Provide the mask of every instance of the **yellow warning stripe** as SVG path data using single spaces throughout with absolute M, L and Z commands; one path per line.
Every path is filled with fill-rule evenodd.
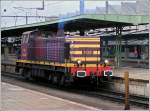
M 93 51 L 93 54 L 100 54 L 100 51 Z
M 82 54 L 82 51 L 70 51 L 70 54 Z
M 75 64 L 71 63 L 58 63 L 43 61 L 39 61 L 25 60 L 16 60 L 17 63 L 24 63 L 35 64 L 44 65 L 55 66 L 68 67 L 75 67 Z M 97 65 L 95 64 L 86 64 L 86 67 L 97 67 Z M 99 66 L 100 66 L 100 65 L 99 64 Z
M 71 38 L 66 38 L 67 41 L 67 39 L 74 40 L 100 40 L 100 37 L 73 37 Z
M 79 60 L 84 61 L 100 61 L 100 58 L 94 57 L 85 57 L 87 58 L 83 57 L 73 57 L 72 56 L 71 61 L 75 61 Z
M 100 47 L 99 43 L 98 45 L 92 44 L 72 44 L 71 43 L 70 48 L 85 48 L 83 47 L 88 48 L 100 48 Z
M 87 42 L 91 41 L 89 42 L 96 42 L 101 40 L 80 40 L 76 39 L 78 40 L 66 40 L 67 42 L 74 41 L 82 41 L 83 43 L 83 41 Z
M 70 54 L 83 54 L 83 52 L 81 51 L 70 51 Z M 95 54 L 100 54 L 100 51 L 93 51 L 93 54 L 97 55 Z

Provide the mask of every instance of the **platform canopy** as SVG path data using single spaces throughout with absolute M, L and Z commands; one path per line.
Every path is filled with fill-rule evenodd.
M 128 26 L 142 24 L 147 24 L 148 22 L 148 15 L 127 15 L 109 14 L 86 14 L 82 15 L 78 15 L 70 17 L 67 17 L 59 19 L 42 22 L 35 23 L 23 25 L 8 27 L 6 27 L 2 28 L 2 37 L 15 36 L 20 36 L 23 32 L 36 29 L 53 31 L 57 31 L 58 27 L 58 25 L 60 22 L 64 22 L 64 29 L 67 31 L 82 30 L 86 30 L 90 29 L 111 27 L 122 26 Z

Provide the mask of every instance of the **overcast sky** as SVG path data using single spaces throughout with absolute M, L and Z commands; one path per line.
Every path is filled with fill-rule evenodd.
M 57 16 L 61 14 L 71 13 L 72 12 L 79 11 L 79 0 L 73 1 L 47 1 L 45 0 L 45 9 L 43 10 L 39 10 L 38 9 L 37 14 L 35 9 L 28 9 L 31 8 L 41 8 L 42 6 L 42 1 L 38 0 L 32 1 L 26 1 L 22 0 L 18 1 L 11 0 L 7 1 L 1 1 L 1 14 L 4 15 L 9 15 L 15 16 L 24 15 L 33 16 L 37 15 L 44 16 Z M 6 27 L 11 26 L 16 24 L 17 25 L 25 24 L 25 18 L 2 18 L 2 22 L 1 26 L 4 27 Z M 95 9 L 97 7 L 103 7 L 105 6 L 105 2 L 103 1 L 87 1 L 85 0 L 85 9 Z M 28 20 L 29 23 L 38 21 L 38 22 L 43 19 L 37 19 L 33 18 Z M 118 5 L 121 3 L 117 1 L 118 2 L 110 2 L 110 4 L 113 4 Z M 3 10 L 6 9 L 6 11 Z M 20 8 L 21 7 L 23 8 Z

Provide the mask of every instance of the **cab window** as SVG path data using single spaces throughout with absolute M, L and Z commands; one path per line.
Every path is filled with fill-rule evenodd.
M 29 35 L 30 34 L 23 34 L 22 37 L 22 43 L 28 43 Z
M 22 37 L 21 43 L 24 43 L 25 39 L 25 34 L 23 34 Z
M 27 34 L 25 38 L 26 38 L 25 41 L 25 43 L 28 43 L 29 37 L 30 34 Z

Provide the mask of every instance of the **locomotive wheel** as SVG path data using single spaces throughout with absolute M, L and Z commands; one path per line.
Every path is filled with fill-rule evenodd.
M 27 69 L 23 69 L 21 75 L 25 80 L 28 80 L 27 75 L 26 77 L 27 73 Z
M 58 82 L 58 76 L 56 74 L 52 74 L 52 84 L 57 84 Z
M 28 80 L 33 80 L 32 75 L 30 70 L 28 70 L 27 75 Z
M 21 69 L 21 75 L 24 79 L 25 73 L 26 75 L 26 70 L 25 69 Z
M 59 81 L 58 82 L 59 86 L 64 86 L 65 84 L 65 75 L 60 75 Z
M 39 78 L 37 74 L 38 74 L 37 69 L 32 69 L 32 73 L 31 74 L 33 79 L 37 82 L 39 81 Z
M 53 79 L 52 74 L 49 74 L 48 79 L 48 80 L 51 84 L 52 81 L 52 77 Z
M 52 78 L 51 83 L 54 84 L 55 84 L 54 77 L 53 73 L 52 76 Z
M 23 76 L 25 80 L 32 80 L 31 73 L 31 71 L 26 69 L 23 69 L 22 76 Z
M 52 79 L 51 77 L 52 83 L 53 84 L 54 84 L 58 86 L 59 87 L 64 85 L 65 83 L 65 75 L 61 75 L 56 73 L 54 74 L 52 74 Z

